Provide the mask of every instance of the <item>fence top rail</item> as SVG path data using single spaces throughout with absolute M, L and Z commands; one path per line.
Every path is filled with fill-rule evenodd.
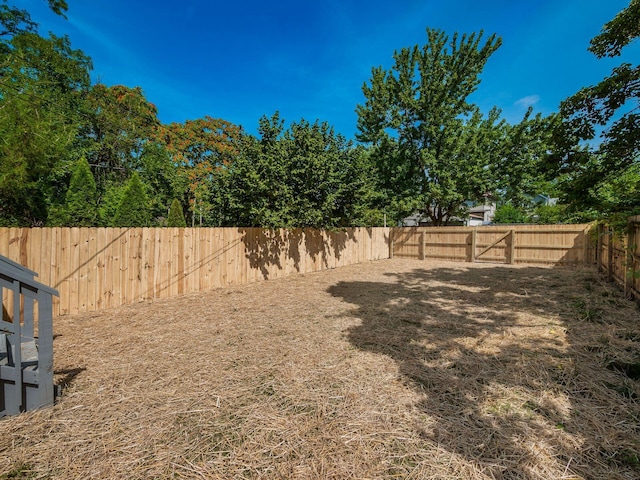
M 573 224 L 569 225 L 525 225 L 521 226 L 515 225 L 468 226 L 446 226 L 436 227 L 422 226 L 400 227 L 393 227 L 400 231 L 414 231 L 418 230 L 422 232 L 431 233 L 466 233 L 474 231 L 483 232 L 505 232 L 513 230 L 517 233 L 539 233 L 543 232 L 556 233 L 581 233 L 591 228 L 591 224 Z
M 23 284 L 33 289 L 45 292 L 55 296 L 59 296 L 59 292 L 54 289 L 35 280 L 34 277 L 37 276 L 37 273 L 1 255 L 0 256 L 0 275 L 19 281 Z

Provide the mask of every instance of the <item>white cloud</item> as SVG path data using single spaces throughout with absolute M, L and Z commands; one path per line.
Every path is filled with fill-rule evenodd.
M 514 103 L 515 105 L 520 107 L 527 108 L 536 104 L 540 101 L 540 96 L 538 95 L 530 95 L 519 99 L 515 102 Z

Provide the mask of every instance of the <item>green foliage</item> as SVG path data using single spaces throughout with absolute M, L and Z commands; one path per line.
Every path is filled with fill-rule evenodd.
M 116 214 L 122 202 L 126 185 L 115 182 L 111 182 L 104 186 L 103 191 L 100 198 L 100 202 L 98 208 L 99 213 L 98 216 L 101 221 L 100 226 L 112 227 L 115 226 L 115 222 Z
M 64 14 L 68 9 L 68 5 L 66 0 L 47 0 L 47 4 L 48 3 L 51 10 L 55 13 L 66 18 Z
M 108 86 L 96 83 L 87 93 L 83 107 L 85 116 L 79 138 L 83 149 L 87 154 L 89 161 L 99 169 L 99 185 L 117 178 L 121 181 L 129 176 L 131 171 L 139 169 L 141 156 L 146 145 L 150 139 L 155 137 L 159 124 L 156 107 L 147 101 L 140 87 L 130 88 L 122 85 Z
M 75 156 L 72 148 L 78 132 L 80 120 L 79 112 L 83 94 L 89 84 L 90 59 L 80 51 L 71 49 L 69 40 L 65 37 L 51 36 L 47 39 L 27 31 L 15 35 L 7 42 L 0 42 L 0 139 L 0 221 L 5 224 L 40 225 L 45 221 L 52 193 L 57 191 L 55 181 L 61 181 L 65 188 L 69 177 L 58 176 L 58 171 L 67 169 Z
M 589 50 L 599 58 L 606 56 L 612 57 L 620 55 L 622 48 L 629 44 L 633 39 L 640 36 L 640 0 L 631 0 L 627 8 L 623 10 L 612 20 L 604 25 L 602 32 L 591 40 Z
M 29 13 L 25 10 L 18 9 L 14 7 L 7 5 L 7 0 L 3 0 L 0 6 L 0 38 L 9 38 L 20 33 L 30 32 L 33 33 L 37 30 L 37 24 L 31 20 Z M 6 53 L 9 49 L 8 45 L 4 42 L 0 42 L 0 53 Z
M 156 142 L 149 141 L 144 145 L 140 158 L 140 168 L 139 173 L 141 181 L 144 183 L 150 204 L 151 216 L 155 224 L 163 224 L 167 212 L 167 205 L 175 198 L 182 198 L 188 187 L 180 171 L 163 145 Z
M 555 204 L 557 205 L 538 205 L 534 210 L 532 217 L 536 224 L 544 224 L 573 223 L 568 221 L 567 209 L 566 205 Z
M 562 124 L 556 129 L 554 154 L 552 159 L 556 174 L 561 175 L 566 196 L 576 210 L 592 209 L 603 216 L 629 215 L 640 202 L 637 189 L 630 200 L 624 193 L 621 198 L 607 194 L 619 190 L 619 177 L 628 175 L 629 170 L 639 163 L 640 155 L 640 113 L 637 108 L 629 108 L 640 101 L 640 65 L 624 63 L 614 68 L 610 76 L 593 86 L 585 87 L 561 103 Z M 640 0 L 631 0 L 630 5 L 604 26 L 602 33 L 594 38 L 589 49 L 600 58 L 605 56 L 614 57 L 620 55 L 621 50 L 640 34 Z M 595 146 L 585 145 L 584 141 L 595 141 Z M 600 131 L 600 140 L 595 138 Z M 634 190 L 624 187 L 627 192 Z
M 379 217 L 371 206 L 372 201 L 375 196 L 368 155 L 362 148 L 356 148 L 341 135 L 337 135 L 327 123 L 309 123 L 304 120 L 291 124 L 290 129 L 284 130 L 284 123 L 277 113 L 270 118 L 263 117 L 260 121 L 260 138 L 245 137 L 240 155 L 235 162 L 222 170 L 217 190 L 220 194 L 223 224 L 249 226 L 278 227 L 310 227 L 325 228 L 364 224 Z
M 379 188 L 384 194 L 390 209 L 397 215 L 405 215 L 417 209 L 430 218 L 435 225 L 446 223 L 451 217 L 463 211 L 466 200 L 482 201 L 484 195 L 495 187 L 490 176 L 491 166 L 500 154 L 502 130 L 497 109 L 483 116 L 477 107 L 466 100 L 476 89 L 480 81 L 479 76 L 491 54 L 500 46 L 501 40 L 494 35 L 482 43 L 482 33 L 459 37 L 456 33 L 451 41 L 442 31 L 427 29 L 427 45 L 404 48 L 394 54 L 394 64 L 388 72 L 380 67 L 373 68 L 370 83 L 363 86 L 365 105 L 357 105 L 359 140 L 372 145 L 376 167 L 381 179 Z
M 64 210 L 65 226 L 94 226 L 97 222 L 97 189 L 93 176 L 86 158 L 82 157 L 76 163 L 72 173 L 69 188 L 66 193 Z
M 533 116 L 530 108 L 520 123 L 513 125 L 502 123 L 501 149 L 496 161 L 492 166 L 492 176 L 499 190 L 499 196 L 501 200 L 523 209 L 529 209 L 532 195 L 556 187 L 545 180 L 545 167 L 549 148 L 552 143 L 552 137 L 553 127 L 560 121 L 558 116 L 543 117 L 539 114 Z
M 493 222 L 497 224 L 512 224 L 527 223 L 529 220 L 527 213 L 522 207 L 515 206 L 509 203 L 505 203 L 497 208 L 494 215 Z
M 186 222 L 183 211 L 182 206 L 178 199 L 174 199 L 171 204 L 169 211 L 167 222 L 167 227 L 186 227 Z
M 122 194 L 122 199 L 114 216 L 113 225 L 120 227 L 142 227 L 149 226 L 151 222 L 151 214 L 148 199 L 141 181 L 137 173 L 134 172 Z

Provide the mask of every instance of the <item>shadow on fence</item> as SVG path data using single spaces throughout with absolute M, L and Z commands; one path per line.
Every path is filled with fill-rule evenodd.
M 257 228 L 57 228 L 0 228 L 0 253 L 38 272 L 46 283 L 54 285 L 60 292 L 60 298 L 54 301 L 54 315 L 60 315 L 97 310 L 128 304 L 280 277 L 296 273 L 304 273 L 389 257 L 389 228 L 355 228 L 336 231 L 324 231 L 312 229 L 268 230 Z M 5 299 L 2 306 L 13 309 L 12 299 Z
M 343 254 L 351 242 L 351 247 L 359 241 L 354 229 L 335 231 L 328 231 L 313 229 L 269 229 L 248 228 L 237 230 L 242 236 L 241 240 L 244 245 L 246 257 L 249 262 L 250 268 L 259 270 L 265 280 L 272 276 L 274 267 L 279 270 L 285 269 L 288 262 L 292 262 L 293 269 L 299 273 L 308 269 L 302 266 L 304 258 L 308 256 L 315 266 L 312 270 L 332 268 L 339 264 Z M 372 241 L 372 229 L 365 229 L 370 241 Z

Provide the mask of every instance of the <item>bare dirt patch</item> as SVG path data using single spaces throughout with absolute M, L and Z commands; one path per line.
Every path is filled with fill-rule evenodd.
M 56 318 L 54 322 L 56 380 L 66 388 L 55 407 L 0 420 L 0 478 L 302 478 L 308 478 L 623 479 L 640 478 L 639 384 L 635 374 L 640 368 L 640 309 L 589 269 L 423 262 L 393 259 L 83 315 Z

